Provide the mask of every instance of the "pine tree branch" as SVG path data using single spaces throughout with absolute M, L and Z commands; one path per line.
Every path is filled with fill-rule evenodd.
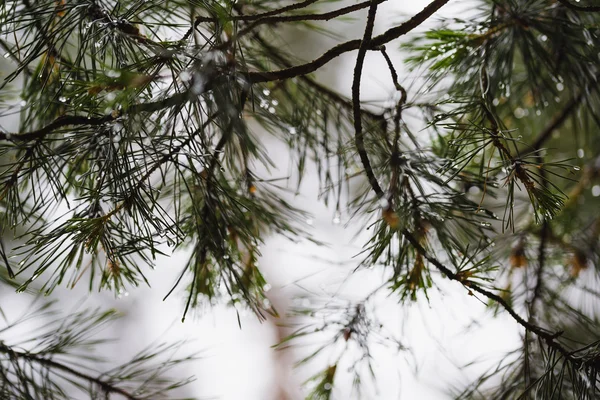
M 231 21 L 242 21 L 246 22 L 259 20 L 287 12 L 305 8 L 320 0 L 304 0 L 304 1 L 286 6 L 277 9 L 262 13 L 258 14 L 247 14 L 243 15 L 231 16 Z M 196 19 L 197 24 L 204 22 L 219 22 L 219 18 L 211 17 L 198 16 Z
M 308 74 L 315 71 L 333 59 L 346 52 L 358 49 L 362 40 L 352 40 L 334 47 L 312 62 L 277 71 L 263 72 L 247 72 L 246 77 L 250 83 L 256 83 L 291 78 Z M 85 125 L 96 126 L 110 121 L 116 118 L 109 116 L 88 118 L 80 116 L 63 116 L 46 126 L 34 131 L 18 134 L 0 132 L 0 140 L 9 140 L 25 142 L 39 139 L 59 128 L 69 126 Z M 389 41 L 409 32 L 418 26 L 450 0 L 435 0 L 409 20 L 397 27 L 393 28 L 369 41 L 369 49 L 376 49 Z M 151 112 L 172 106 L 182 104 L 188 100 L 188 92 L 183 92 L 161 101 L 134 105 L 127 111 L 128 113 Z
M 41 139 L 47 135 L 58 129 L 69 126 L 96 126 L 119 119 L 123 114 L 115 115 L 110 114 L 100 117 L 90 117 L 70 115 L 61 116 L 49 124 L 37 130 L 21 133 L 16 133 L 0 132 L 0 140 L 9 140 L 15 142 L 28 142 Z M 181 92 L 165 99 L 149 103 L 140 103 L 132 105 L 126 110 L 126 114 L 149 113 L 176 106 L 182 105 L 190 99 L 190 94 L 187 92 Z M 208 86 L 204 90 L 208 90 Z
M 286 16 L 270 16 L 259 19 L 238 32 L 236 36 L 236 40 L 252 31 L 258 26 L 266 24 L 273 24 L 290 22 L 313 21 L 328 21 L 353 12 L 367 8 L 372 2 L 368 0 L 363 2 L 328 12 L 317 14 L 305 14 Z M 377 4 L 383 3 L 388 0 L 376 0 Z
M 360 49 L 362 41 L 359 39 L 348 41 L 333 47 L 311 62 L 277 71 L 261 72 L 253 72 L 247 73 L 247 78 L 251 83 L 255 83 L 272 81 L 291 78 L 302 75 L 310 74 L 323 66 L 335 58 L 347 52 Z M 399 37 L 408 33 L 420 25 L 450 0 L 434 0 L 420 12 L 407 21 L 396 27 L 390 29 L 384 33 L 371 39 L 368 49 L 375 50 L 381 46 Z
M 144 174 L 130 191 L 128 196 L 117 206 L 111 211 L 105 214 L 104 218 L 108 219 L 124 207 L 128 205 L 135 193 L 143 187 L 145 181 L 150 178 L 152 174 L 160 168 L 164 164 L 169 161 L 195 139 L 197 135 L 201 133 L 216 119 L 219 114 L 218 113 L 212 115 L 204 122 L 200 128 L 190 134 L 188 138 L 187 138 L 178 145 L 173 147 L 168 153 L 166 153 L 155 162 Z M 219 143 L 214 153 L 215 157 L 221 150 L 224 144 L 220 142 Z
M 377 2 L 372 0 L 369 10 L 366 25 L 365 32 L 358 51 L 357 60 L 355 65 L 352 89 L 352 97 L 355 135 L 355 144 L 366 174 L 369 181 L 374 191 L 379 198 L 383 198 L 384 194 L 374 174 L 364 143 L 364 134 L 362 130 L 362 123 L 360 103 L 360 88 L 362 72 L 365 56 L 370 45 L 377 9 Z
M 299 78 L 309 86 L 317 91 L 321 94 L 329 98 L 350 111 L 352 111 L 353 106 L 351 101 L 338 93 L 319 83 L 311 77 L 306 75 L 301 75 Z M 277 60 L 280 63 L 287 68 L 292 66 L 291 62 L 282 56 L 276 49 L 260 36 L 257 32 L 254 37 L 268 52 L 270 56 Z M 385 121 L 384 115 L 375 113 L 362 108 L 361 113 L 365 116 L 374 120 L 386 122 Z
M 242 15 L 229 16 L 231 21 L 237 21 L 250 22 L 273 16 L 290 11 L 305 8 L 318 1 L 319 0 L 306 0 L 299 3 L 288 5 L 281 8 L 258 14 Z M 196 16 L 193 24 L 180 40 L 181 41 L 187 40 L 201 23 L 218 23 L 222 21 L 217 17 Z M 235 9 L 241 9 L 241 7 L 235 5 Z
M 402 233 L 415 249 L 420 253 L 433 265 L 449 279 L 459 282 L 471 290 L 481 294 L 487 298 L 494 301 L 502 306 L 517 323 L 529 331 L 534 333 L 546 341 L 548 346 L 556 350 L 566 359 L 579 365 L 579 360 L 575 359 L 568 350 L 555 340 L 563 332 L 552 333 L 526 320 L 522 317 L 509 305 L 505 299 L 481 287 L 472 281 L 467 280 L 463 277 L 454 273 L 437 259 L 427 253 L 425 249 L 413 235 L 407 230 L 403 228 Z
M 557 0 L 558 2 L 562 4 L 566 7 L 575 10 L 579 11 L 592 12 L 596 12 L 600 11 L 600 6 L 580 6 L 572 3 L 568 0 Z
M 63 57 L 61 53 L 57 50 L 55 45 L 51 42 L 47 35 L 47 31 L 41 24 L 39 19 L 34 18 L 34 24 L 38 32 L 42 42 L 46 45 L 48 53 L 70 69 L 75 69 L 72 63 L 68 60 Z M 25 7 L 32 15 L 36 13 L 31 9 L 33 8 L 29 0 L 22 0 Z
M 5 344 L 0 341 L 0 353 L 6 354 L 13 359 L 21 359 L 29 362 L 33 362 L 43 366 L 51 370 L 58 370 L 96 385 L 102 389 L 106 395 L 111 393 L 118 394 L 129 400 L 142 400 L 142 398 L 138 397 L 123 389 L 116 386 L 110 382 L 78 371 L 66 365 L 48 358 L 33 353 L 18 351 Z

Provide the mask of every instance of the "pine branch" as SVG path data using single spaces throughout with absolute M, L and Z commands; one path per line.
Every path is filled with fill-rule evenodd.
M 600 6 L 582 6 L 574 4 L 568 0 L 556 0 L 560 3 L 566 7 L 577 11 L 593 12 L 597 12 L 600 11 Z
M 384 194 L 375 176 L 365 148 L 364 139 L 362 128 L 362 123 L 360 103 L 360 87 L 362 71 L 367 50 L 370 45 L 377 8 L 377 3 L 373 0 L 370 6 L 364 35 L 360 45 L 354 70 L 354 75 L 352 89 L 352 96 L 355 136 L 355 144 L 363 165 L 365 172 L 374 191 L 379 198 L 383 198 Z
M 272 16 L 261 18 L 239 31 L 234 39 L 238 39 L 251 32 L 261 25 L 293 22 L 316 21 L 328 21 L 369 7 L 371 0 L 366 1 L 332 11 L 318 14 L 303 14 L 287 16 Z M 388 0 L 376 0 L 378 5 Z
M 265 82 L 286 79 L 308 74 L 314 72 L 335 58 L 347 52 L 360 49 L 362 40 L 351 40 L 333 47 L 316 59 L 308 63 L 277 71 L 263 72 L 250 72 L 246 74 L 249 82 L 254 83 Z M 370 40 L 369 45 L 369 50 L 376 50 L 381 46 L 410 32 L 424 22 L 443 6 L 451 0 L 434 0 L 420 12 L 407 21 L 400 25 L 390 29 L 383 34 L 375 37 Z
M 28 142 L 42 139 L 47 135 L 53 133 L 55 130 L 69 126 L 98 126 L 121 118 L 123 114 L 117 113 L 103 116 L 104 117 L 89 117 L 70 115 L 61 116 L 51 123 L 39 129 L 32 131 L 20 133 L 12 133 L 0 132 L 0 140 L 9 140 L 15 142 Z M 140 103 L 131 105 L 124 114 L 152 113 L 164 109 L 185 104 L 190 98 L 190 93 L 186 92 L 181 92 L 165 99 L 149 103 Z M 208 85 L 204 90 L 208 90 L 210 86 Z
M 62 371 L 72 376 L 83 380 L 91 384 L 98 385 L 106 395 L 113 394 L 118 394 L 129 400 L 142 400 L 142 399 L 123 389 L 116 386 L 110 382 L 97 377 L 92 376 L 76 370 L 68 366 L 61 363 L 34 353 L 19 351 L 12 348 L 1 342 L 0 343 L 0 353 L 6 354 L 8 356 L 12 359 L 20 359 L 38 364 L 50 370 Z

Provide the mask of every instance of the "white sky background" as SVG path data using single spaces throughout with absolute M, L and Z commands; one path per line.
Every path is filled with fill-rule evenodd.
M 125 317 L 106 334 L 118 340 L 103 354 L 116 362 L 123 361 L 153 341 L 171 341 L 185 338 L 193 340 L 184 351 L 201 350 L 203 358 L 183 370 L 181 375 L 195 375 L 197 379 L 181 395 L 219 398 L 225 400 L 279 400 L 276 380 L 286 375 L 291 360 L 300 358 L 305 350 L 299 349 L 287 353 L 283 362 L 271 346 L 277 342 L 277 331 L 271 322 L 260 324 L 252 314 L 242 314 L 240 331 L 235 312 L 224 307 L 206 308 L 182 324 L 180 320 L 183 309 L 183 285 L 166 301 L 162 301 L 182 268 L 187 255 L 183 252 L 169 259 L 159 259 L 155 271 L 147 272 L 152 288 L 141 287 L 130 291 L 130 295 L 117 301 L 111 293 L 93 293 L 84 303 L 90 306 L 116 307 L 125 313 Z M 446 399 L 445 389 L 468 381 L 456 366 L 480 359 L 496 362 L 504 351 L 518 345 L 520 331 L 509 317 L 483 318 L 485 306 L 459 286 L 433 275 L 441 290 L 429 290 L 431 301 L 428 305 L 424 299 L 408 307 L 398 304 L 394 296 L 377 300 L 377 315 L 388 331 L 394 332 L 413 353 L 395 353 L 388 348 L 375 349 L 378 392 L 365 395 L 369 399 Z M 330 244 L 325 248 L 305 242 L 293 243 L 279 237 L 270 237 L 262 248 L 261 266 L 272 287 L 272 300 L 281 313 L 294 296 L 306 293 L 293 283 L 299 280 L 303 288 L 321 294 L 338 292 L 341 298 L 359 299 L 382 283 L 382 272 L 378 270 L 360 271 L 351 280 L 345 281 L 358 262 L 351 257 L 359 252 L 364 235 L 353 240 L 357 225 L 350 222 L 346 230 L 347 213 L 342 212 L 342 225 L 332 224 L 334 209 L 328 209 L 317 200 L 318 183 L 314 169 L 309 167 L 300 195 L 293 203 L 313 213 L 313 232 L 316 238 Z M 394 92 L 387 66 L 379 53 L 373 52 L 367 55 L 362 85 L 362 100 L 386 101 Z M 319 80 L 349 96 L 356 52 L 337 58 L 318 73 Z M 412 0 L 403 2 L 389 1 L 378 8 L 375 35 L 421 10 L 429 2 Z M 337 41 L 304 31 L 293 31 L 283 35 L 295 53 L 310 61 Z M 301 399 L 300 383 L 319 369 L 326 368 L 326 357 L 320 365 L 312 364 L 313 369 L 296 371 L 289 381 L 283 383 L 290 399 Z M 352 22 L 338 23 L 328 22 L 326 26 L 350 38 L 360 38 L 364 30 L 364 11 Z M 288 151 L 270 136 L 264 136 L 270 155 L 281 167 L 279 177 L 288 172 Z M 69 310 L 87 296 L 85 284 L 71 291 L 61 286 L 56 292 L 64 309 Z M 410 85 L 397 42 L 387 46 L 403 83 Z M 14 314 L 23 304 L 23 295 L 1 293 L 2 308 Z M 436 16 L 458 15 L 467 18 L 463 10 L 451 5 L 443 8 Z M 335 399 L 351 399 L 349 385 L 334 389 Z M 464 371 L 472 378 L 482 371 L 479 367 Z M 467 326 L 474 321 L 480 324 L 466 334 Z M 3 121 L 4 128 L 12 128 Z

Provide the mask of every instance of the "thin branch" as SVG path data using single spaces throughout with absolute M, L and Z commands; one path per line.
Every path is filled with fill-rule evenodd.
M 362 41 L 358 39 L 342 43 L 328 50 L 319 57 L 311 62 L 277 71 L 261 72 L 253 72 L 247 73 L 247 79 L 252 83 L 265 82 L 291 78 L 296 76 L 309 74 L 317 70 L 335 58 L 347 52 L 360 49 Z M 420 12 L 407 21 L 400 25 L 390 29 L 383 34 L 375 37 L 370 40 L 369 49 L 377 49 L 381 46 L 413 30 L 426 20 L 450 0 L 434 0 Z
M 313 21 L 327 21 L 360 10 L 367 8 L 372 2 L 368 0 L 360 3 L 324 13 L 316 14 L 304 14 L 285 16 L 271 16 L 259 19 L 238 32 L 235 39 L 238 39 L 254 29 L 260 25 L 290 22 Z M 376 4 L 380 4 L 388 0 L 376 0 Z
M 68 126 L 96 126 L 113 121 L 121 117 L 121 114 L 113 116 L 112 114 L 99 117 L 91 117 L 68 115 L 59 117 L 48 125 L 36 130 L 23 133 L 16 133 L 0 132 L 0 140 L 10 140 L 14 142 L 26 142 L 38 140 L 58 129 Z M 174 106 L 181 105 L 190 99 L 188 92 L 181 92 L 165 99 L 149 103 L 141 103 L 133 105 L 127 109 L 126 114 L 134 114 L 142 112 L 146 112 L 150 113 Z M 208 86 L 204 90 L 208 90 Z
M 323 95 L 326 96 L 340 105 L 349 110 L 352 110 L 352 102 L 348 99 L 340 94 L 317 82 L 310 76 L 303 75 L 298 78 Z M 268 52 L 270 56 L 274 58 L 284 66 L 288 68 L 293 65 L 286 59 L 271 45 L 266 41 L 257 33 L 254 37 Z M 385 116 L 363 109 L 361 111 L 363 115 L 378 121 L 385 121 Z
M 129 400 L 141 400 L 141 398 L 134 395 L 125 390 L 120 388 L 109 382 L 78 371 L 68 366 L 33 353 L 17 351 L 2 343 L 0 343 L 0 353 L 6 354 L 12 358 L 19 358 L 30 362 L 34 362 L 44 366 L 50 369 L 59 370 L 65 372 L 70 375 L 74 376 L 99 386 L 106 394 L 111 393 L 119 394 Z
M 559 352 L 565 358 L 575 363 L 579 363 L 566 348 L 556 341 L 556 337 L 560 336 L 561 332 L 556 333 L 552 333 L 526 320 L 522 317 L 509 305 L 505 299 L 481 287 L 472 281 L 466 280 L 459 275 L 454 273 L 434 257 L 429 255 L 425 249 L 412 234 L 407 230 L 403 228 L 402 233 L 415 249 L 420 253 L 433 265 L 448 278 L 461 283 L 473 291 L 481 294 L 491 300 L 495 301 L 503 307 L 515 321 L 529 331 L 534 333 L 546 341 L 548 345 Z
M 384 197 L 384 193 L 379 184 L 375 176 L 366 151 L 364 143 L 364 135 L 362 129 L 362 121 L 360 103 L 360 86 L 363 66 L 366 53 L 370 45 L 377 8 L 377 2 L 373 0 L 370 6 L 367 19 L 365 32 L 358 52 L 357 59 L 354 71 L 354 75 L 352 89 L 352 95 L 353 111 L 355 134 L 355 144 L 366 174 L 371 185 L 377 196 L 380 198 Z
M 293 10 L 305 8 L 319 0 L 306 0 L 299 3 L 289 5 L 281 8 L 258 14 L 250 15 L 237 15 L 229 17 L 231 21 L 242 21 L 246 22 L 260 20 L 258 19 L 269 17 Z M 211 23 L 217 23 L 221 21 L 218 17 L 213 17 L 197 16 L 189 30 L 185 33 L 181 39 L 181 41 L 187 40 L 198 26 L 199 25 L 206 22 Z

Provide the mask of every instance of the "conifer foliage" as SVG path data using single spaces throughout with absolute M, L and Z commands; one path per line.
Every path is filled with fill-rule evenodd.
M 508 314 L 523 334 L 522 345 L 477 380 L 450 393 L 456 398 L 591 399 L 600 397 L 600 333 L 596 308 L 600 287 L 600 181 L 599 6 L 590 0 L 474 0 L 477 13 L 469 20 L 439 18 L 445 5 L 459 0 L 432 0 L 425 8 L 375 36 L 373 32 L 382 0 L 356 2 L 249 0 L 13 0 L 0 3 L 0 44 L 7 66 L 0 82 L 0 117 L 19 116 L 18 129 L 0 129 L 0 263 L 4 287 L 50 294 L 56 289 L 82 285 L 119 294 L 146 283 L 157 256 L 185 249 L 191 254 L 170 291 L 187 293 L 183 317 L 200 304 L 221 302 L 250 308 L 259 319 L 278 314 L 264 294 L 268 285 L 258 265 L 261 244 L 268 235 L 311 239 L 306 226 L 307 212 L 284 200 L 293 188 L 261 172 L 275 166 L 261 138 L 268 133 L 287 145 L 300 182 L 308 163 L 316 163 L 323 201 L 352 217 L 347 228 L 371 233 L 359 256 L 360 267 L 379 269 L 386 278 L 376 292 L 386 292 L 403 303 L 425 302 L 440 280 L 449 279 L 496 312 Z M 87 333 L 113 318 L 111 312 L 84 311 L 71 315 L 72 322 L 29 343 L 8 343 L 0 336 L 0 391 L 5 398 L 68 398 L 68 384 L 97 398 L 121 395 L 128 399 L 165 398 L 167 391 L 184 383 L 163 380 L 150 364 L 173 347 L 149 351 L 128 364 L 99 376 L 78 363 L 56 360 L 88 344 Z M 301 361 L 307 362 L 332 345 L 353 343 L 371 372 L 373 342 L 402 348 L 401 341 L 389 335 L 372 314 L 372 294 L 353 304 L 330 301 L 295 310 L 303 324 L 279 345 L 284 348 L 313 333 L 332 332 L 332 339 Z M 280 40 L 280 31 L 290 26 L 327 30 L 324 21 L 356 15 L 365 24 L 360 36 L 337 44 L 311 61 L 297 59 Z M 389 68 L 390 100 L 379 106 L 361 102 L 361 85 L 371 52 L 383 58 Z M 348 98 L 316 80 L 314 72 L 347 52 L 356 57 Z M 344 352 L 307 382 L 310 399 L 332 399 Z M 402 48 L 411 78 L 400 75 L 390 48 Z M 317 312 L 329 315 L 324 326 L 309 321 Z M 357 367 L 354 379 L 358 393 L 365 377 Z M 48 312 L 45 305 L 31 315 Z

